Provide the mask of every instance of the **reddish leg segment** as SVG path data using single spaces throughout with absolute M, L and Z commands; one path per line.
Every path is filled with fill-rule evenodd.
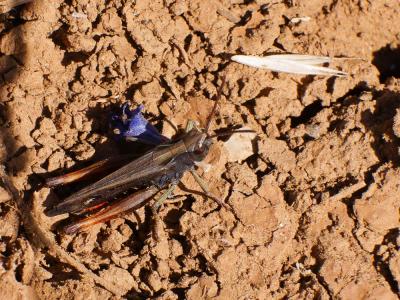
M 156 187 L 150 187 L 150 188 L 136 192 L 112 204 L 107 208 L 74 223 L 65 227 L 64 230 L 67 234 L 72 234 L 88 227 L 95 224 L 105 222 L 118 216 L 122 214 L 141 207 L 152 197 L 159 191 Z

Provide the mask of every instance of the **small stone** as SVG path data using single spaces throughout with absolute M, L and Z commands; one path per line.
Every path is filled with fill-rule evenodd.
M 321 130 L 319 125 L 313 124 L 312 125 L 308 125 L 305 127 L 305 131 L 307 135 L 315 139 L 317 139 L 321 136 L 320 135 Z
M 252 142 L 256 135 L 255 133 L 235 133 L 223 144 L 226 149 L 228 158 L 228 162 L 241 162 L 246 159 L 250 156 L 254 154 L 253 146 Z M 244 130 L 249 128 L 241 128 Z

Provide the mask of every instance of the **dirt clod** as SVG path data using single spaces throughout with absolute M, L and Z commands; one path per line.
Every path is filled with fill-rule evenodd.
M 10 299 L 145 299 L 362 299 L 398 299 L 400 292 L 399 246 L 400 110 L 399 46 L 398 23 L 400 8 L 396 1 L 268 1 L 182 0 L 104 1 L 97 0 L 43 1 L 37 0 L 1 15 L 0 22 L 0 258 L 0 296 Z M 205 180 L 212 194 L 228 206 L 224 209 L 203 195 L 196 181 L 189 173 L 155 216 L 147 207 L 71 236 L 59 230 L 60 226 L 80 216 L 47 217 L 45 210 L 86 184 L 82 182 L 52 189 L 43 186 L 44 179 L 89 165 L 93 161 L 128 153 L 142 153 L 143 146 L 119 141 L 110 133 L 109 118 L 116 108 L 128 101 L 135 106 L 143 103 L 145 116 L 166 136 L 173 137 L 184 129 L 188 119 L 194 119 L 200 127 L 204 127 L 222 81 L 222 74 L 226 77 L 216 115 L 210 127 L 211 134 L 248 127 L 255 132 L 216 138 L 206 158 L 199 166 L 198 172 Z M 232 54 L 264 55 L 282 52 L 338 57 L 331 66 L 351 74 L 343 79 L 273 73 L 230 62 Z

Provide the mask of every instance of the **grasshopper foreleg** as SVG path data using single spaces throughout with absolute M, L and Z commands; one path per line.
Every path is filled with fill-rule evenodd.
M 157 212 L 158 208 L 162 205 L 165 200 L 170 197 L 172 193 L 177 185 L 178 184 L 174 183 L 170 185 L 170 186 L 161 196 L 155 203 L 152 208 L 153 212 Z

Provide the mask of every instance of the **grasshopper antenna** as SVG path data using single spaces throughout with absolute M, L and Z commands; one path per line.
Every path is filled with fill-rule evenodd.
M 226 80 L 226 76 L 224 75 L 222 78 L 222 82 L 218 90 L 217 97 L 215 101 L 214 105 L 210 114 L 208 118 L 207 123 L 205 128 L 205 132 L 208 136 L 208 133 L 211 123 L 212 120 L 215 115 L 218 104 L 219 100 L 220 101 L 222 93 L 222 90 L 225 84 Z
M 209 136 L 209 138 L 224 137 L 229 136 L 235 133 L 256 133 L 256 131 L 249 129 L 239 129 L 235 130 L 231 130 L 226 132 L 219 133 Z

